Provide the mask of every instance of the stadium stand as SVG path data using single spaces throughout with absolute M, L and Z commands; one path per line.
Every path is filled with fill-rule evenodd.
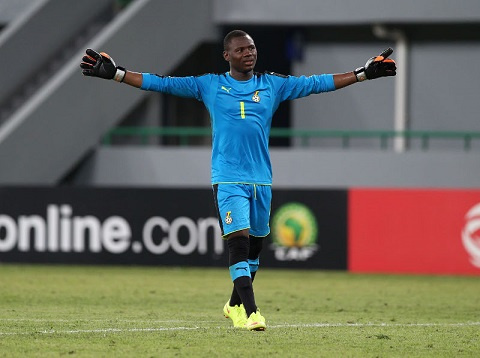
M 273 9 L 269 1 L 193 0 L 170 1 L 136 0 L 124 7 L 113 1 L 87 0 L 73 3 L 57 0 L 40 0 L 34 6 L 11 21 L 0 33 L 0 56 L 13 53 L 23 59 L 0 69 L 5 84 L 0 90 L 0 184 L 79 185 L 161 185 L 208 186 L 209 140 L 200 149 L 166 146 L 156 139 L 149 147 L 117 146 L 101 146 L 102 140 L 118 126 L 201 126 L 208 129 L 208 119 L 200 104 L 142 92 L 109 82 L 95 83 L 95 89 L 102 97 L 91 95 L 92 82 L 81 77 L 78 65 L 84 49 L 90 47 L 109 52 L 122 65 L 130 69 L 172 75 L 199 74 L 203 71 L 220 71 L 224 69 L 217 44 L 228 29 L 241 27 L 255 35 L 260 52 L 259 70 L 287 71 L 293 74 L 343 71 L 360 66 L 362 61 L 387 46 L 395 47 L 394 57 L 399 54 L 400 41 L 393 36 L 380 37 L 371 30 L 379 23 L 392 33 L 400 31 L 407 38 L 408 63 L 399 63 L 408 74 L 405 127 L 420 139 L 408 141 L 406 151 L 400 155 L 394 152 L 392 141 L 379 138 L 311 138 L 307 149 L 302 138 L 293 138 L 287 147 L 272 147 L 276 184 L 282 186 L 428 186 L 477 187 L 480 165 L 477 153 L 480 147 L 475 137 L 480 130 L 478 118 L 480 83 L 468 67 L 455 65 L 459 58 L 476 58 L 480 53 L 480 3 L 466 0 L 461 8 L 446 0 L 418 2 L 413 0 L 399 2 L 371 0 L 358 9 L 354 0 L 303 1 L 302 6 L 288 1 L 278 1 Z M 350 87 L 342 93 L 296 101 L 285 112 L 291 130 L 390 133 L 395 132 L 394 117 L 397 89 L 393 80 Z M 297 51 L 275 53 L 268 43 L 277 34 Z M 188 176 L 185 168 L 198 168 L 198 177 Z M 447 138 L 434 138 L 436 133 L 446 133 Z M 420 133 L 430 133 L 428 140 Z M 299 176 L 291 171 L 307 173 Z

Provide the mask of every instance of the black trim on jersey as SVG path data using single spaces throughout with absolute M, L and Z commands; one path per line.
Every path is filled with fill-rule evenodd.
M 265 75 L 266 74 L 277 76 L 283 78 L 287 78 L 290 76 L 286 75 L 285 75 L 269 71 L 265 71 Z
M 199 77 L 211 74 L 216 75 L 222 75 L 226 76 L 226 73 L 205 73 L 203 74 L 195 75 L 192 77 Z M 177 76 L 160 75 L 155 73 L 154 75 L 161 78 L 172 77 L 179 77 Z M 182 77 L 190 77 L 188 76 L 179 76 Z
M 259 78 L 260 77 L 264 75 L 272 75 L 284 78 L 290 77 L 287 75 L 285 75 L 274 72 L 268 71 L 266 71 L 262 73 L 260 72 L 254 72 L 253 75 Z M 206 73 L 192 76 L 195 77 L 199 77 L 207 75 L 216 75 L 221 76 L 222 74 L 225 78 L 227 74 L 227 72 L 217 73 L 212 73 Z M 160 75 L 155 73 L 154 75 L 161 78 L 170 77 L 172 76 Z
M 193 76 L 195 77 L 199 77 L 207 75 L 215 75 L 219 76 L 222 75 L 226 76 L 226 73 L 224 72 L 220 73 L 210 72 L 212 73 L 207 73 L 196 75 Z
M 212 187 L 213 189 L 214 203 L 216 210 L 220 228 L 221 230 L 221 235 L 223 236 L 224 234 L 223 221 L 220 215 L 217 196 L 218 194 L 218 184 L 214 184 Z

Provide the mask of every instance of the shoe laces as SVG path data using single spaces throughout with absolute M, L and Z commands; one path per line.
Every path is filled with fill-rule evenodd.
M 257 307 L 257 311 L 256 312 L 252 312 L 252 314 L 250 316 L 251 319 L 255 319 L 257 320 L 259 319 L 264 320 L 264 318 L 261 314 L 259 309 Z

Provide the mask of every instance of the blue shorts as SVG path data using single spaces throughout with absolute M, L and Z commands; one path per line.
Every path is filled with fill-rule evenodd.
M 214 198 L 221 230 L 224 237 L 234 232 L 246 229 L 248 229 L 251 236 L 262 237 L 267 236 L 270 232 L 269 224 L 272 194 L 270 185 L 246 184 L 213 184 Z

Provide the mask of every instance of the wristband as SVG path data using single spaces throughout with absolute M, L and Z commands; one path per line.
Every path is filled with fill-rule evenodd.
M 126 74 L 126 69 L 122 67 L 118 66 L 116 69 L 116 72 L 113 78 L 115 81 L 119 82 L 123 82 L 124 78 Z
M 361 82 L 367 80 L 367 77 L 365 71 L 365 67 L 360 67 L 354 70 L 355 77 L 356 75 L 357 82 Z

